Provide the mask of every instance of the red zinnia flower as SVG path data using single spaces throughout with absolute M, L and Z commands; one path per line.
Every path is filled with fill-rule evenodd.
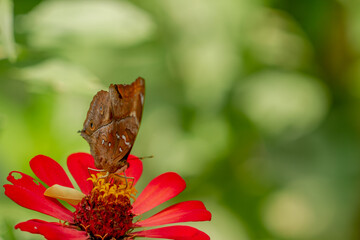
M 207 221 L 211 219 L 211 214 L 201 201 L 186 201 L 171 206 L 144 220 L 137 217 L 181 193 L 186 187 L 185 181 L 177 174 L 172 172 L 167 172 L 153 179 L 136 199 L 134 186 L 142 174 L 142 162 L 134 156 L 129 157 L 130 166 L 126 171 L 126 176 L 134 178 L 133 184 L 125 184 L 122 180 L 107 182 L 94 175 L 90 176 L 87 168 L 95 168 L 92 156 L 85 153 L 77 153 L 69 156 L 67 160 L 67 166 L 82 192 L 75 190 L 63 168 L 51 158 L 41 155 L 34 157 L 30 162 L 30 167 L 38 178 L 46 184 L 51 187 L 47 189 L 40 183 L 28 175 L 15 171 L 10 173 L 7 179 L 12 183 L 4 185 L 6 195 L 19 205 L 51 216 L 59 219 L 60 223 L 50 222 L 34 219 L 17 224 L 14 228 L 42 235 L 48 240 L 61 240 L 68 239 L 72 240 L 99 239 L 105 240 L 126 239 L 130 240 L 138 237 L 161 238 L 180 240 L 195 239 L 201 240 L 210 239 L 208 235 L 198 229 L 188 226 L 177 225 L 137 231 L 137 228 L 158 226 L 172 223 L 196 221 Z M 53 197 L 67 201 L 76 209 L 72 211 L 65 207 Z M 21 175 L 18 179 L 15 175 Z

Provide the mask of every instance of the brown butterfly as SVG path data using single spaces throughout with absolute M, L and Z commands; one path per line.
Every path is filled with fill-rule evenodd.
M 81 131 L 81 136 L 89 143 L 91 153 L 94 158 L 96 168 L 101 169 L 109 173 L 114 173 L 120 169 L 126 169 L 128 165 L 127 159 L 133 146 L 136 137 L 138 132 L 143 109 L 145 90 L 145 80 L 139 77 L 131 85 L 119 84 L 111 84 L 108 91 L 99 91 L 94 97 L 90 105 L 85 122 Z

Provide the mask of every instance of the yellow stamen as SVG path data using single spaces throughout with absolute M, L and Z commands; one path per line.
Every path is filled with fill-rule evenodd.
M 93 190 L 92 188 L 92 193 L 96 193 L 97 192 L 102 194 L 97 195 L 98 201 L 113 201 L 117 203 L 118 203 L 117 200 L 119 196 L 125 196 L 131 199 L 135 200 L 135 196 L 137 192 L 137 190 L 131 185 L 133 184 L 127 184 L 125 180 L 120 177 L 116 175 L 113 175 L 113 182 L 112 182 L 107 181 L 103 178 L 100 177 L 104 176 L 100 173 L 96 174 L 92 174 L 90 178 L 88 180 L 92 181 L 94 185 Z
M 84 226 L 83 224 L 79 224 L 85 229 L 83 230 L 87 231 L 87 228 L 91 225 Z
M 103 240 L 105 239 L 108 234 L 107 233 L 103 236 L 101 236 L 97 234 L 94 236 L 101 238 Z

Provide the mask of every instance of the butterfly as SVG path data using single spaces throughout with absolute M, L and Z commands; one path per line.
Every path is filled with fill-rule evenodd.
M 99 91 L 94 97 L 91 103 L 80 135 L 90 144 L 90 152 L 94 159 L 96 168 L 100 169 L 109 174 L 119 171 L 124 171 L 128 166 L 127 159 L 133 146 L 136 137 L 138 133 L 143 110 L 145 91 L 145 83 L 144 79 L 139 77 L 132 83 L 128 85 L 124 84 L 111 84 L 108 91 Z

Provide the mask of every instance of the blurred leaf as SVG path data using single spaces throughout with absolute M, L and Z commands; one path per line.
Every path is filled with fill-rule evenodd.
M 58 59 L 51 59 L 41 63 L 20 69 L 19 74 L 23 80 L 28 82 L 31 87 L 31 90 L 37 92 L 45 87 L 50 87 L 54 90 L 58 92 L 69 92 L 85 94 L 91 94 L 91 95 L 102 87 L 97 77 L 92 74 L 88 70 L 74 64 Z
M 326 87 L 318 80 L 301 74 L 276 71 L 263 71 L 249 77 L 245 82 L 238 85 L 237 92 L 235 99 L 236 105 L 246 113 L 257 125 L 262 130 L 267 134 L 286 139 L 295 139 L 306 134 L 317 127 L 323 120 L 328 110 L 329 101 Z
M 30 32 L 30 43 L 35 46 L 41 48 L 46 48 L 73 47 L 75 45 L 80 47 L 87 46 L 128 46 L 136 44 L 149 38 L 153 32 L 155 26 L 149 15 L 129 2 L 123 1 L 106 0 L 102 1 L 90 0 L 81 0 L 67 1 L 62 0 L 58 1 L 44 1 L 38 7 L 22 20 L 24 30 Z
M 255 14 L 252 14 L 250 23 L 245 26 L 244 38 L 246 46 L 244 49 L 255 61 L 263 65 L 274 66 L 279 66 L 285 69 L 301 69 L 308 64 L 313 54 L 311 44 L 306 38 L 300 27 L 290 16 L 284 12 L 277 10 L 263 8 Z
M 10 223 L 10 221 L 6 219 L 7 220 L 1 220 L 0 223 L 0 239 L 12 240 L 16 240 L 16 236 L 15 238 L 13 223 Z
M 335 211 L 334 200 L 332 199 L 328 199 L 329 194 L 327 186 L 323 184 L 319 184 L 321 180 L 314 178 L 305 178 L 287 183 L 283 189 L 277 192 L 273 192 L 266 200 L 262 209 L 264 222 L 269 229 L 285 239 L 307 239 L 316 238 L 316 236 L 327 228 L 333 219 Z M 312 226 L 316 224 L 316 229 Z
M 13 5 L 12 0 L 0 0 L 0 33 L 2 45 L 4 53 L 3 52 L 4 57 L 8 57 L 10 61 L 14 61 L 16 60 L 16 56 L 15 43 L 13 32 Z M 0 59 L 1 57 L 1 52 L 0 53 Z M 1 47 L 0 50 L 1 51 Z

